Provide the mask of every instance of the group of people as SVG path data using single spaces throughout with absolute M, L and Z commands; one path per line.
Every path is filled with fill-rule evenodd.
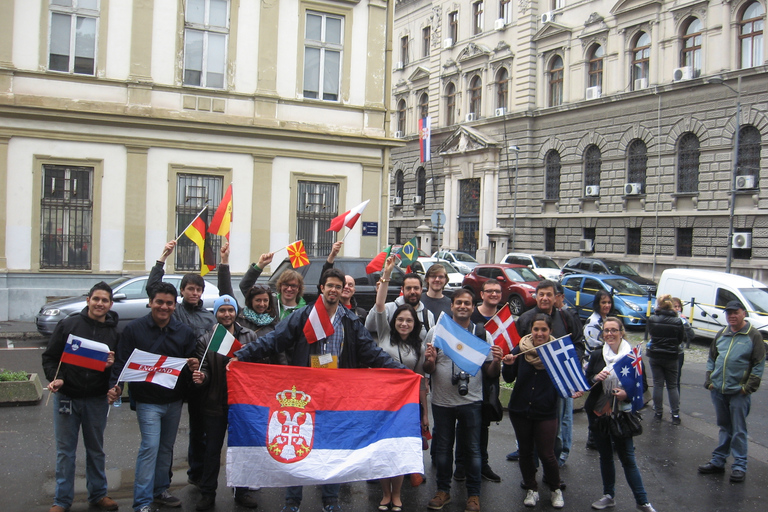
M 552 281 L 541 281 L 536 290 L 536 306 L 515 320 L 521 343 L 505 356 L 483 327 L 501 307 L 501 284 L 490 279 L 483 284 L 479 300 L 468 290 L 457 290 L 450 299 L 442 294 L 448 277 L 442 265 L 431 266 L 424 282 L 418 273 L 405 274 L 400 295 L 394 302 L 385 302 L 396 258 L 386 259 L 371 312 L 361 311 L 354 302 L 354 279 L 332 267 L 343 243 L 337 241 L 325 263 L 319 285 L 319 297 L 335 330 L 331 336 L 309 344 L 303 330 L 314 304 L 304 303 L 302 274 L 289 269 L 278 277 L 276 293 L 255 282 L 274 254 L 264 254 L 250 267 L 239 284 L 246 303 L 237 304 L 231 283 L 228 243 L 222 249 L 218 277 L 220 294 L 211 313 L 202 306 L 205 281 L 197 274 L 186 274 L 178 289 L 182 299 L 177 305 L 177 290 L 162 280 L 165 260 L 175 248 L 175 242 L 167 243 L 148 280 L 149 314 L 132 322 L 118 335 L 116 314 L 111 311 L 112 289 L 102 281 L 91 288 L 83 311 L 59 323 L 43 356 L 43 365 L 54 400 L 54 434 L 57 448 L 55 497 L 50 512 L 67 512 L 74 500 L 75 452 L 81 430 L 86 451 L 88 503 L 102 510 L 117 510 L 118 504 L 107 495 L 103 438 L 109 404 L 123 396 L 120 374 L 134 349 L 187 360 L 173 390 L 150 383 L 130 383 L 130 405 L 136 412 L 141 438 L 135 469 L 133 510 L 149 512 L 152 503 L 179 508 L 182 501 L 168 492 L 172 475 L 173 450 L 184 401 L 189 413 L 188 482 L 201 490 L 196 510 L 205 511 L 215 507 L 222 449 L 227 429 L 227 371 L 230 360 L 311 367 L 408 369 L 422 376 L 420 391 L 421 427 L 425 439 L 432 435 L 431 456 L 436 469 L 436 491 L 426 508 L 438 511 L 451 501 L 451 480 L 466 481 L 466 512 L 480 511 L 481 480 L 501 481 L 488 462 L 489 419 L 484 412 L 489 390 L 501 378 L 515 384 L 507 409 L 519 444 L 516 452 L 525 490 L 524 506 L 535 507 L 539 499 L 536 465 L 541 461 L 544 486 L 548 487 L 553 508 L 565 507 L 559 467 L 567 460 L 572 440 L 573 397 L 560 397 L 534 348 L 569 334 L 592 387 L 586 404 L 592 440 L 599 452 L 604 495 L 592 505 L 595 510 L 615 506 L 614 451 L 618 455 L 639 510 L 652 512 L 634 457 L 632 438 L 620 438 L 594 430 L 595 418 L 609 410 L 626 410 L 631 402 L 611 366 L 629 351 L 622 322 L 613 315 L 612 296 L 595 296 L 595 313 L 584 328 L 575 312 L 564 306 L 562 286 Z M 765 354 L 759 334 L 730 303 L 726 309 L 729 324 L 712 342 L 706 387 L 711 389 L 721 431 L 720 442 L 710 462 L 698 468 L 701 473 L 721 473 L 729 453 L 735 456 L 731 481 L 743 481 L 746 469 L 746 420 L 750 393 L 757 389 L 763 369 L 754 362 Z M 449 314 L 455 323 L 492 346 L 477 376 L 470 376 L 432 343 L 440 314 Z M 651 323 L 651 347 L 660 353 L 658 374 L 668 385 L 673 422 L 679 424 L 678 402 L 673 399 L 672 387 L 679 386 L 678 352 L 674 353 L 675 374 L 669 347 L 687 338 L 678 336 L 678 323 L 665 311 L 675 306 L 663 296 Z M 110 349 L 105 372 L 60 362 L 69 334 L 105 343 Z M 406 474 L 381 480 L 380 511 L 402 511 L 401 490 Z M 244 345 L 230 358 L 206 350 L 215 329 L 223 327 Z M 339 483 L 322 485 L 323 512 L 339 511 Z M 284 512 L 298 512 L 302 499 L 302 486 L 286 488 Z M 233 497 L 239 505 L 257 507 L 255 489 L 235 488 Z M 654 408 L 660 417 L 662 396 L 654 391 Z M 413 486 L 423 482 L 422 475 L 409 475 Z

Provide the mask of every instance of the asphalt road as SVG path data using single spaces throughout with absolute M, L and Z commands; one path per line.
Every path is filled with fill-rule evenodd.
M 683 371 L 682 426 L 674 428 L 666 417 L 661 424 L 652 422 L 652 412 L 645 413 L 645 432 L 635 440 L 638 461 L 650 500 L 658 511 L 763 512 L 766 508 L 768 473 L 768 407 L 768 392 L 764 388 L 754 395 L 749 423 L 751 437 L 748 476 L 743 484 L 729 484 L 728 475 L 697 475 L 696 466 L 708 460 L 717 432 L 708 393 L 702 387 L 704 363 L 687 363 Z M 55 458 L 50 405 L 45 407 L 45 396 L 38 406 L 0 408 L 0 512 L 46 512 L 52 504 Z M 139 436 L 134 414 L 126 404 L 111 411 L 105 438 L 110 495 L 116 499 L 123 511 L 131 511 L 133 471 Z M 524 493 L 519 486 L 521 477 L 516 463 L 506 462 L 505 455 L 514 449 L 514 433 L 508 420 L 492 425 L 489 450 L 492 468 L 503 478 L 501 484 L 483 482 L 481 508 L 485 511 L 523 510 Z M 578 412 L 575 416 L 574 441 L 571 455 L 561 474 L 568 487 L 565 493 L 566 510 L 590 510 L 590 504 L 601 496 L 602 490 L 597 453 L 585 449 L 586 415 Z M 14 349 L 0 348 L 0 367 L 15 370 L 40 371 L 41 341 L 22 340 L 13 342 Z M 185 482 L 186 422 L 183 418 L 177 439 L 172 492 L 183 500 L 182 510 L 193 511 L 200 492 Z M 341 500 L 345 511 L 374 511 L 381 495 L 379 485 L 361 482 L 342 485 Z M 426 484 L 414 489 L 406 483 L 403 490 L 404 510 L 424 510 L 435 490 L 434 469 L 425 451 Z M 71 510 L 77 512 L 89 511 L 84 486 L 84 452 L 80 446 L 78 453 L 78 477 L 76 501 Z M 278 512 L 283 504 L 283 490 L 263 489 L 259 492 L 260 510 Z M 617 473 L 617 512 L 634 510 L 634 503 L 619 466 Z M 225 487 L 225 471 L 222 467 L 216 511 L 247 510 L 235 505 Z M 464 511 L 466 493 L 462 483 L 453 482 L 452 501 L 444 510 L 454 512 Z M 321 511 L 319 488 L 307 488 L 301 511 Z M 542 498 L 535 510 L 553 510 L 547 493 L 542 493 Z M 6 339 L 0 339 L 0 347 L 6 347 Z

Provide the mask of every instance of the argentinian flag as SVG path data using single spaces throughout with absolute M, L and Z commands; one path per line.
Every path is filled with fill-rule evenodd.
M 435 327 L 433 342 L 434 347 L 441 350 L 462 370 L 475 377 L 491 350 L 490 345 L 460 326 L 446 314 L 442 314 Z

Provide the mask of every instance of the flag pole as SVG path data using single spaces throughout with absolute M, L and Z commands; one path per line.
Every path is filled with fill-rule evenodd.
M 56 380 L 61 366 L 61 360 L 60 360 L 52 382 Z M 49 390 L 49 394 L 46 400 L 45 406 L 47 407 L 49 403 L 50 398 L 53 393 L 53 391 Z
M 349 228 L 347 232 L 341 240 L 341 242 L 343 242 L 351 231 L 353 229 Z
M 563 339 L 571 335 L 567 335 L 560 338 L 555 339 L 537 346 L 535 346 L 535 347 L 518 353 L 517 356 L 523 355 L 524 354 L 538 349 L 544 346 L 555 342 Z
M 187 229 L 203 214 L 208 207 L 207 204 L 195 217 L 183 231 L 176 237 L 175 242 L 178 242 L 179 240 L 184 234 Z

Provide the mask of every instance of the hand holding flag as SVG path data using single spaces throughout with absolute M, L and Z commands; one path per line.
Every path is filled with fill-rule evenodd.
M 94 370 L 103 372 L 107 368 L 111 351 L 108 345 L 103 343 L 90 340 L 70 334 L 66 342 L 61 358 L 61 362 Z
M 316 343 L 318 340 L 325 339 L 332 335 L 335 331 L 326 309 L 324 305 L 323 296 L 319 295 L 312 308 L 303 330 L 308 344 Z
M 135 348 L 127 361 L 118 379 L 118 382 L 146 382 L 156 384 L 169 389 L 174 389 L 182 369 L 187 363 L 188 359 L 172 357 L 150 353 Z M 194 371 L 198 368 L 190 368 Z
M 517 332 L 516 325 L 508 302 L 485 325 L 486 331 L 490 333 L 492 337 L 494 345 L 498 346 L 502 349 L 503 355 L 509 354 L 519 343 L 521 338 Z
M 482 340 L 459 325 L 448 314 L 442 314 L 434 328 L 433 347 L 443 351 L 453 362 L 457 367 L 475 377 L 491 350 L 491 345 Z
M 568 335 L 536 347 L 536 351 L 560 396 L 566 398 L 571 397 L 579 391 L 588 391 L 590 387 L 585 378 L 577 355 L 570 336 Z
M 631 399 L 633 411 L 639 411 L 644 405 L 644 395 L 642 355 L 640 346 L 636 346 L 626 355 L 613 364 L 613 369 L 627 395 Z
M 309 264 L 308 256 L 307 254 L 302 240 L 299 240 L 291 244 L 286 247 L 293 268 L 297 268 Z

